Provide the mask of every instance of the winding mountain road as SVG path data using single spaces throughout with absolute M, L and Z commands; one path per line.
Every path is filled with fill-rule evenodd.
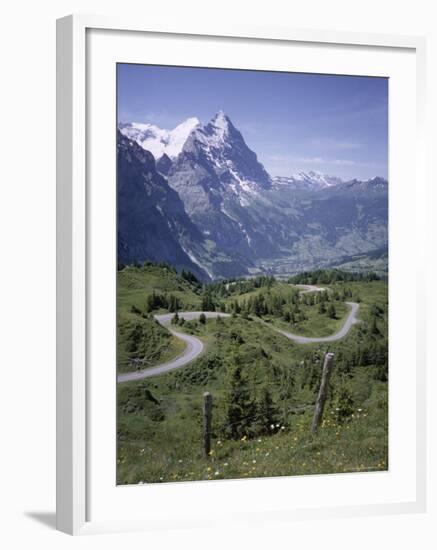
M 198 338 L 188 334 L 175 330 L 170 324 L 174 314 L 172 313 L 154 315 L 154 318 L 172 334 L 178 338 L 186 342 L 187 346 L 181 355 L 165 363 L 152 367 L 132 372 L 119 374 L 116 379 L 119 383 L 138 380 L 163 374 L 167 372 L 181 368 L 196 359 L 204 350 L 204 343 Z M 357 315 L 360 304 L 353 302 L 345 302 L 350 308 L 347 318 L 341 328 L 334 334 L 324 337 L 308 337 L 297 335 L 287 331 L 275 328 L 269 325 L 269 328 L 300 344 L 331 342 L 339 340 L 345 336 L 357 321 Z M 188 321 L 196 319 L 203 313 L 206 318 L 230 317 L 230 314 L 218 312 L 202 312 L 187 311 L 189 312 L 178 312 L 178 317 Z M 326 289 L 312 285 L 297 285 L 304 289 L 300 293 L 315 292 L 320 292 Z
M 198 338 L 176 330 L 169 325 L 174 315 L 173 313 L 157 315 L 153 317 L 172 334 L 182 340 L 187 344 L 185 349 L 181 355 L 165 363 L 152 367 L 141 370 L 119 374 L 116 379 L 119 383 L 137 380 L 159 375 L 182 367 L 191 362 L 203 352 L 204 348 L 204 343 Z M 178 312 L 178 316 L 188 321 L 198 319 L 202 312 L 191 312 Z M 206 318 L 229 317 L 229 314 L 218 312 L 203 312 Z
M 294 334 L 287 331 L 275 328 L 274 330 L 280 333 L 286 337 L 300 344 L 326 342 L 332 342 L 340 339 L 347 335 L 353 324 L 357 322 L 357 313 L 359 308 L 359 304 L 352 302 L 345 302 L 350 308 L 348 315 L 342 327 L 334 334 L 324 337 L 306 337 Z

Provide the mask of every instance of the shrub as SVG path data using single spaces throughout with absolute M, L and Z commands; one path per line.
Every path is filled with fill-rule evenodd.
M 353 414 L 354 410 L 353 406 L 354 404 L 351 392 L 347 386 L 344 385 L 340 387 L 336 401 L 336 408 L 335 408 L 337 420 L 340 424 L 344 422 Z

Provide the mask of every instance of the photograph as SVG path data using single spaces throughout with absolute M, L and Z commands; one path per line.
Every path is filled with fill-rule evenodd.
M 117 246 L 117 328 L 117 421 L 117 485 L 389 471 L 389 350 L 388 327 L 389 249 L 388 202 L 389 189 L 388 134 L 389 82 L 388 77 L 118 63 L 116 67 L 116 150 L 108 162 L 116 162 Z

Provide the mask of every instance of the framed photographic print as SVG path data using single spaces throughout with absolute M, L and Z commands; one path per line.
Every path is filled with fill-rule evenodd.
M 424 42 L 417 38 L 266 29 L 174 29 L 92 17 L 72 16 L 58 21 L 58 406 L 58 529 L 75 534 L 102 530 L 209 524 L 215 522 L 423 510 L 425 501 L 425 375 L 422 285 L 424 266 L 422 245 L 424 184 L 422 149 Z

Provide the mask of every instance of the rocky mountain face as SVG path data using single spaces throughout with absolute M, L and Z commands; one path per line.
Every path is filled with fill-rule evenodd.
M 170 170 L 172 165 L 172 161 L 170 157 L 165 153 L 160 157 L 159 157 L 156 163 L 156 167 L 159 173 L 163 175 L 163 176 L 167 176 Z
M 117 148 L 117 201 L 118 223 L 118 262 L 126 264 L 147 259 L 153 261 L 165 261 L 179 268 L 189 269 L 202 278 L 206 278 L 206 271 L 196 263 L 186 250 L 196 250 L 202 243 L 202 235 L 186 214 L 183 204 L 176 192 L 170 188 L 166 180 L 156 171 L 155 160 L 152 154 L 118 132 Z
M 271 178 L 259 162 L 255 153 L 248 148 L 241 134 L 224 113 L 220 112 L 206 126 L 198 126 L 192 131 L 178 156 L 173 162 L 167 174 L 169 184 L 179 195 L 190 218 L 207 238 L 229 253 L 233 251 L 250 258 L 266 254 L 272 247 L 271 230 L 266 226 L 265 221 L 252 206 L 257 200 L 261 191 L 271 189 Z
M 314 171 L 278 178 L 271 178 L 231 121 L 222 111 L 204 126 L 195 119 L 190 119 L 170 132 L 151 125 L 122 125 L 119 136 L 119 160 L 121 144 L 123 152 L 118 171 L 120 190 L 125 205 L 119 212 L 119 226 L 129 226 L 119 238 L 120 255 L 129 260 L 164 259 L 176 266 L 192 264 L 203 278 L 229 277 L 261 272 L 270 272 L 284 275 L 304 270 L 348 262 L 349 258 L 387 248 L 388 182 L 382 178 L 346 181 Z M 146 147 L 155 152 L 156 163 Z M 127 157 L 136 159 L 134 163 L 126 161 Z
M 177 192 L 170 187 L 166 179 L 158 172 L 154 156 L 118 131 L 117 142 L 117 190 L 118 246 L 118 262 L 124 264 L 149 260 L 158 262 L 163 260 L 179 269 L 188 269 L 202 280 L 210 280 L 220 276 L 229 277 L 248 273 L 248 267 L 254 267 L 253 261 L 233 251 L 224 251 L 217 243 L 205 237 L 200 229 L 190 219 Z

